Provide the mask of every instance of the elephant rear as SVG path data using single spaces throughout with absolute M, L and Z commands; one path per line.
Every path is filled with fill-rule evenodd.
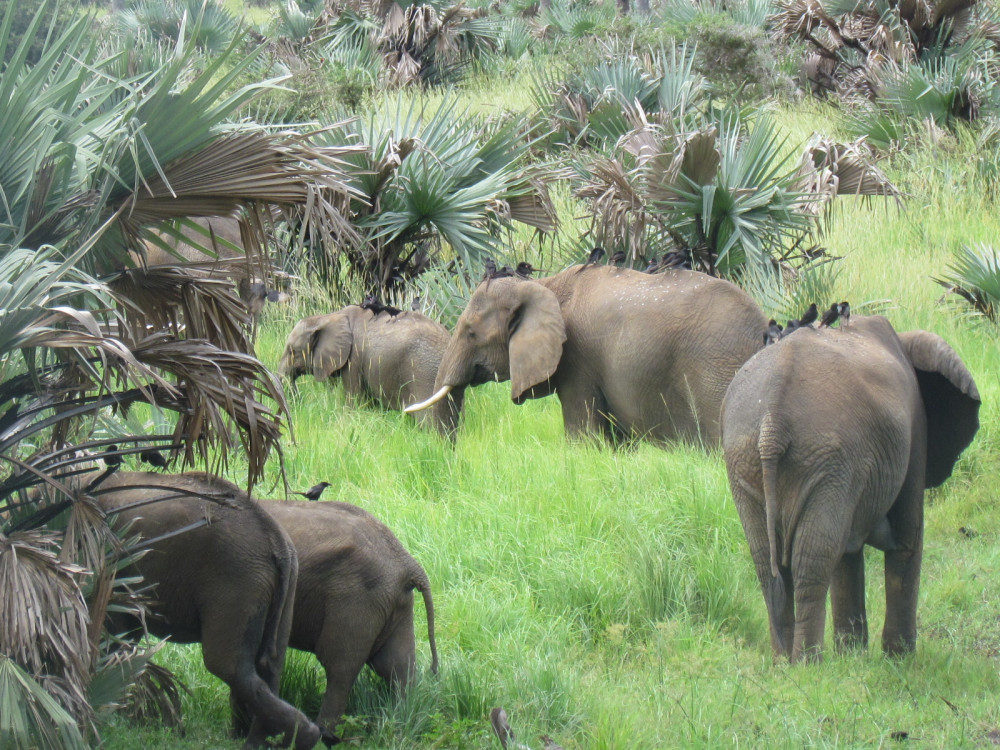
M 317 720 L 328 739 L 333 739 L 333 730 L 345 708 L 348 693 L 361 669 L 368 662 L 379 676 L 399 688 L 405 688 L 416 670 L 412 591 L 417 588 L 424 597 L 433 673 L 438 665 L 433 604 L 429 581 L 423 569 L 387 527 L 358 506 L 337 502 L 271 501 L 263 504 L 268 513 L 282 526 L 294 543 L 301 559 L 290 645 L 316 654 L 327 674 L 327 691 Z
M 281 734 L 289 741 L 296 735 L 296 748 L 311 748 L 319 738 L 319 729 L 276 695 L 291 623 L 291 609 L 298 570 L 296 551 L 285 533 L 244 491 L 224 480 L 199 472 L 176 475 L 118 472 L 103 483 L 98 491 L 102 508 L 129 526 L 127 534 L 157 541 L 135 566 L 146 581 L 155 586 L 155 616 L 149 623 L 150 633 L 179 642 L 201 642 L 206 669 L 230 685 L 234 702 L 254 721 L 249 744 L 261 744 L 265 736 Z

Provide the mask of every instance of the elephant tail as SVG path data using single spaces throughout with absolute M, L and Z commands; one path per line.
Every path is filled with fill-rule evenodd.
M 779 614 L 786 608 L 788 593 L 786 583 L 781 571 L 782 556 L 778 541 L 778 498 L 777 465 L 784 448 L 773 443 L 774 427 L 768 413 L 762 423 L 758 448 L 761 456 L 762 485 L 764 497 L 765 516 L 769 553 L 771 580 L 766 591 L 769 618 L 780 649 L 786 650 L 779 621 Z
M 431 667 L 431 672 L 436 675 L 438 674 L 439 661 L 436 643 L 434 617 L 434 608 L 429 579 L 423 568 L 414 560 L 414 568 L 411 574 L 411 586 L 421 593 L 425 606 L 429 644 L 432 658 Z

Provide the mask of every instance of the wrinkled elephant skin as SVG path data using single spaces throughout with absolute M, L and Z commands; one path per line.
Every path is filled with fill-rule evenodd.
M 974 380 L 957 354 L 939 337 L 923 330 L 897 334 L 885 317 L 854 317 L 845 328 L 800 329 L 749 359 L 730 385 L 723 407 L 723 446 L 731 490 L 744 528 L 768 610 L 773 651 L 794 661 L 821 658 L 827 595 L 830 590 L 837 647 L 865 646 L 869 637 L 864 592 L 863 546 L 867 544 L 885 551 L 886 613 L 881 646 L 889 654 L 912 652 L 916 641 L 916 609 L 923 543 L 923 497 L 925 488 L 941 485 L 978 429 L 979 396 Z
M 298 566 L 294 547 L 286 534 L 246 493 L 227 481 L 199 472 L 176 475 L 117 472 L 96 490 L 102 508 L 130 526 L 127 534 L 153 540 L 199 522 L 205 524 L 154 543 L 135 566 L 146 582 L 154 585 L 154 615 L 148 623 L 151 634 L 181 643 L 200 642 L 206 669 L 229 685 L 234 706 L 253 719 L 246 747 L 264 746 L 266 737 L 282 735 L 286 744 L 293 740 L 297 750 L 312 749 L 320 739 L 320 730 L 299 711 L 278 698 L 277 691 L 287 645 Z M 135 623 L 122 622 L 121 628 L 135 627 Z
M 429 581 L 422 567 L 411 557 L 391 531 L 368 512 L 349 504 L 337 502 L 269 501 L 261 504 L 289 536 L 297 549 L 300 566 L 289 646 L 314 653 L 326 671 L 326 690 L 317 721 L 327 741 L 335 741 L 334 731 L 346 707 L 348 694 L 363 666 L 368 663 L 377 674 L 393 686 L 404 690 L 416 669 L 413 609 L 413 589 L 420 591 L 424 598 L 432 660 L 431 669 L 436 674 L 438 661 L 434 629 L 434 612 Z
M 431 395 L 441 358 L 450 338 L 446 327 L 419 313 L 408 311 L 395 316 L 383 312 L 377 315 L 355 304 L 333 313 L 308 317 L 298 322 L 289 335 L 278 368 L 279 374 L 293 381 L 303 374 L 312 374 L 319 382 L 335 376 L 341 378 L 346 392 L 354 398 L 373 401 L 388 409 L 400 410 Z M 420 425 L 437 428 L 442 434 L 452 437 L 457 427 L 462 402 L 461 393 L 443 400 L 432 409 L 416 415 Z
M 606 266 L 574 266 L 552 277 L 530 280 L 511 278 L 492 279 L 479 285 L 459 320 L 438 372 L 434 391 L 455 393 L 490 380 L 511 381 L 513 402 L 557 393 L 568 435 L 602 435 L 614 441 L 642 438 L 662 442 L 679 439 L 711 446 L 718 443 L 720 406 L 727 386 L 739 367 L 762 346 L 762 333 L 768 324 L 761 310 L 747 294 L 729 282 L 691 271 L 673 270 L 654 275 Z

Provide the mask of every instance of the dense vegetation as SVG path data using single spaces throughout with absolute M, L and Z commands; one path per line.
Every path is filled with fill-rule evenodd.
M 996 20 L 977 2 L 914 18 L 873 1 L 874 16 L 806 3 L 654 4 L 650 15 L 617 16 L 614 4 L 550 2 L 539 8 L 515 1 L 495 12 L 438 4 L 209 4 L 193 3 L 136 3 L 62 26 L 73 58 L 109 75 L 89 79 L 45 52 L 46 15 L 32 28 L 23 7 L 7 16 L 0 108 L 0 237 L 5 400 L 21 408 L 20 436 L 4 423 L 0 454 L 44 474 L 75 447 L 105 452 L 113 441 L 130 464 L 141 446 L 176 444 L 211 463 L 228 453 L 227 475 L 265 497 L 283 494 L 282 468 L 293 489 L 331 481 L 325 498 L 357 503 L 385 521 L 429 572 L 437 606 L 441 675 L 424 675 L 401 701 L 367 672 L 355 689 L 343 734 L 365 748 L 493 747 L 487 712 L 502 704 L 522 742 L 538 748 L 542 732 L 568 748 L 673 747 L 870 747 L 911 739 L 932 747 L 979 747 L 1000 742 L 1000 636 L 995 628 L 1000 537 L 991 491 L 1000 465 L 996 371 L 1000 371 L 997 182 L 1000 177 Z M 400 414 L 353 408 L 336 388 L 302 379 L 285 407 L 269 376 L 294 321 L 376 291 L 401 301 L 422 293 L 434 313 L 452 323 L 486 256 L 555 270 L 583 258 L 596 238 L 637 265 L 674 247 L 687 250 L 701 268 L 739 280 L 771 314 L 789 317 L 813 300 L 849 299 L 857 312 L 882 312 L 901 330 L 926 327 L 948 339 L 969 366 L 983 395 L 982 429 L 945 486 L 929 493 L 917 653 L 904 659 L 828 651 L 821 666 L 772 664 L 764 609 L 719 452 L 645 446 L 619 452 L 565 439 L 555 398 L 511 405 L 505 384 L 471 390 L 454 446 Z M 159 173 L 168 185 L 195 173 L 250 212 L 260 235 L 277 236 L 271 257 L 298 278 L 290 304 L 266 307 L 252 347 L 233 294 L 206 291 L 199 303 L 157 315 L 133 287 L 115 287 L 126 252 L 189 204 L 139 199 Z M 201 667 L 199 648 L 168 645 L 154 654 L 140 648 L 125 675 L 155 694 L 148 658 L 170 669 L 190 690 L 178 695 L 186 733 L 144 720 L 123 684 L 99 701 L 82 674 L 74 688 L 39 679 L 105 747 L 229 747 L 227 689 Z M 0 550 L 43 548 L 48 574 L 76 580 L 75 611 L 102 616 L 86 577 L 68 562 L 107 572 L 122 557 L 103 536 L 92 558 L 63 560 L 52 512 L 17 505 L 26 486 L 12 471 L 0 497 Z M 308 192 L 240 194 L 198 162 L 221 138 L 271 138 L 302 185 L 323 171 L 325 214 L 304 215 Z M 205 410 L 208 441 L 198 441 L 186 423 L 140 405 L 122 417 L 110 414 L 109 394 L 180 381 L 211 357 L 235 368 L 204 392 L 188 393 L 180 411 Z M 283 694 L 309 713 L 317 709 L 324 675 L 311 655 L 291 654 Z M 253 383 L 263 407 L 228 424 L 220 404 L 243 383 Z M 688 160 L 666 180 L 661 169 L 693 143 L 719 145 L 715 171 Z M 26 631 L 0 628 L 0 665 L 45 675 L 52 659 L 21 660 L 3 647 Z M 186 351 L 138 333 L 162 324 L 201 331 Z M 78 398 L 77 422 L 49 437 L 50 398 Z M 881 627 L 881 576 L 869 575 L 871 626 Z M 40 362 L 68 376 L 29 383 L 16 377 Z M 263 459 L 284 415 L 284 462 Z M 107 311 L 116 309 L 133 337 L 117 340 Z M 274 200 L 287 208 L 274 225 L 257 207 Z M 89 23 L 108 30 L 106 47 L 88 42 Z M 93 632 L 86 647 L 110 654 L 109 639 Z M 329 126 L 308 141 L 287 135 L 290 122 L 302 133 Z M 181 106 L 204 117 L 166 117 L 164 108 Z M 630 148 L 630 140 L 655 144 L 655 159 Z M 108 390 L 101 367 L 129 386 Z M 250 354 L 223 360 L 219 352 L 238 346 Z M 99 658 L 75 670 L 103 674 Z M 48 711 L 38 691 L 28 714 Z M 286 89 L 258 85 L 282 74 Z M 869 570 L 879 571 L 880 554 L 869 549 Z M 782 43 L 758 43 L 779 30 Z

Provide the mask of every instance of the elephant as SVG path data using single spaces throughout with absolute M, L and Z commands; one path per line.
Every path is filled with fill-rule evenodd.
M 867 647 L 868 631 L 864 589 L 864 544 L 884 551 L 886 610 L 881 646 L 888 655 L 912 652 L 916 643 L 916 610 L 923 543 L 923 497 L 925 488 L 939 486 L 951 475 L 955 462 L 977 433 L 980 398 L 974 380 L 955 351 L 937 335 L 921 330 L 897 333 L 885 317 L 855 316 L 839 328 L 802 328 L 761 351 L 743 366 L 731 383 L 722 406 L 723 450 L 731 490 L 766 602 L 774 657 L 818 661 L 822 658 L 827 591 L 831 597 L 836 647 Z
M 460 318 L 438 370 L 433 397 L 406 410 L 416 411 L 434 404 L 437 399 L 492 380 L 510 380 L 514 403 L 557 393 L 561 403 L 565 431 L 570 435 L 601 435 L 615 442 L 647 437 L 659 443 L 678 439 L 710 446 L 719 443 L 719 412 L 726 387 L 740 366 L 761 347 L 767 320 L 756 303 L 733 283 L 693 271 L 674 269 L 655 275 L 609 266 L 574 266 L 551 277 L 527 280 L 516 277 L 487 279 L 477 287 Z
M 432 393 L 442 355 L 449 342 L 449 332 L 444 326 L 419 312 L 407 311 L 394 316 L 386 312 L 374 313 L 357 305 L 350 305 L 336 312 L 308 317 L 298 322 L 288 336 L 278 369 L 280 375 L 293 381 L 309 371 L 321 382 L 331 377 L 341 376 L 347 393 L 352 396 L 370 399 L 389 409 L 400 410 L 407 404 L 426 398 Z M 433 410 L 418 416 L 418 423 L 426 427 L 434 427 L 449 438 L 455 434 L 462 404 L 462 393 L 439 402 Z
M 343 502 L 267 501 L 261 504 L 292 540 L 297 551 L 300 565 L 289 646 L 314 653 L 326 671 L 326 690 L 317 720 L 326 742 L 336 742 L 334 731 L 345 709 L 349 691 L 365 663 L 391 685 L 404 690 L 416 669 L 413 609 L 413 588 L 423 595 L 427 619 L 432 673 L 437 674 L 438 658 L 434 629 L 434 609 L 428 576 L 387 527 L 363 509 Z
M 200 245 L 211 248 L 216 257 L 206 255 L 202 250 L 173 236 L 161 234 L 162 240 L 173 252 L 152 244 L 147 244 L 142 264 L 146 266 L 173 265 L 180 263 L 208 264 L 213 275 L 231 278 L 252 319 L 256 320 L 267 302 L 286 302 L 289 296 L 284 292 L 270 288 L 258 278 L 262 269 L 252 267 L 243 254 L 244 243 L 238 218 L 226 216 L 192 218 L 192 222 L 208 232 L 206 236 L 186 226 L 180 228 L 180 235 Z
M 145 581 L 153 585 L 153 613 L 146 623 L 150 633 L 181 643 L 201 642 L 205 667 L 229 686 L 234 707 L 253 719 L 245 747 L 263 747 L 268 736 L 283 735 L 285 745 L 293 741 L 296 750 L 310 750 L 321 739 L 320 729 L 299 711 L 277 696 L 292 619 L 292 607 L 298 572 L 297 552 L 289 538 L 259 504 L 234 484 L 202 472 L 168 475 L 138 472 L 116 472 L 93 491 L 102 509 L 126 527 L 125 535 L 136 535 L 150 542 L 149 551 L 134 564 Z M 141 627 L 133 618 L 125 618 L 112 624 L 126 631 Z

